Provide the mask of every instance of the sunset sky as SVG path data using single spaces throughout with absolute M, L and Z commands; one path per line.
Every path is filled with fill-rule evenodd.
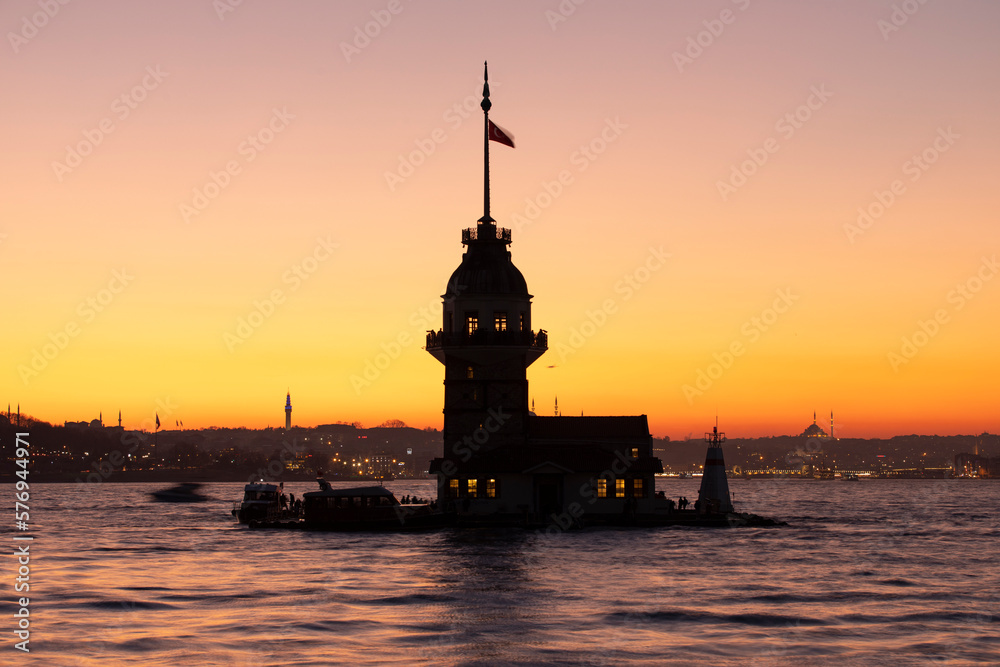
M 494 121 L 514 134 L 517 149 L 491 144 L 493 216 L 513 233 L 511 252 L 534 297 L 533 324 L 548 331 L 550 350 L 529 369 L 530 393 L 540 414 L 551 414 L 556 395 L 565 415 L 648 414 L 653 435 L 699 435 L 719 419 L 730 436 L 793 434 L 834 410 L 840 437 L 1000 431 L 1000 263 L 1000 170 L 1000 3 L 982 1 L 714 1 L 288 2 L 208 0 L 72 2 L 12 0 L 1 5 L 0 277 L 6 304 L 1 336 L 0 400 L 44 420 L 118 419 L 135 428 L 158 411 L 166 426 L 282 426 L 285 391 L 291 390 L 297 426 L 358 420 L 370 427 L 393 417 L 416 427 L 441 427 L 443 367 L 422 349 L 425 330 L 440 327 L 440 298 L 463 250 L 460 231 L 482 216 L 482 64 L 489 59 Z

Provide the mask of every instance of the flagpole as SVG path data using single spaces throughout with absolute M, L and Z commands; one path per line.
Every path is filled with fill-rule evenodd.
M 490 94 L 488 82 L 488 63 L 484 61 L 484 77 L 483 98 L 481 106 L 484 112 L 484 216 L 478 221 L 484 223 L 491 223 L 496 221 L 490 216 L 490 194 L 489 171 L 489 124 L 488 113 L 491 107 Z

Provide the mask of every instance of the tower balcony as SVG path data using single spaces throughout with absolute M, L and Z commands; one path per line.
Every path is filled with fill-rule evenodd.
M 480 363 L 484 363 L 521 354 L 527 349 L 528 365 L 542 355 L 548 348 L 548 336 L 545 330 L 534 331 L 526 330 L 495 330 L 479 329 L 471 333 L 459 332 L 428 331 L 426 337 L 426 350 L 444 364 L 446 353 Z
M 511 244 L 511 230 L 508 228 L 502 228 L 496 227 L 492 224 L 482 225 L 476 228 L 468 228 L 462 230 L 462 241 L 463 245 L 467 245 L 472 241 L 500 241 L 506 244 Z

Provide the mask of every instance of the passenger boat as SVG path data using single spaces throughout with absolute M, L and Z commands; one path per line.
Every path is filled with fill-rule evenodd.
M 402 530 L 437 527 L 446 524 L 445 514 L 437 511 L 434 503 L 401 504 L 389 490 L 379 486 L 371 486 L 333 489 L 324 479 L 319 479 L 320 490 L 303 494 L 303 528 L 314 530 Z
M 289 521 L 269 519 L 250 519 L 249 528 L 284 528 L 327 531 L 396 531 L 435 528 L 443 526 L 454 521 L 454 514 L 446 514 L 438 510 L 436 503 L 401 504 L 389 490 L 379 486 L 370 486 L 333 489 L 323 478 L 318 478 L 320 490 L 305 493 L 302 497 L 302 516 Z

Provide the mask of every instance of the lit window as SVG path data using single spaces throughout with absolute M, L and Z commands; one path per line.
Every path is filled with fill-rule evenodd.
M 633 481 L 633 496 L 636 498 L 644 498 L 644 493 L 643 478 L 635 478 Z
M 507 316 L 506 312 L 495 312 L 494 315 L 494 329 L 497 331 L 507 331 Z
M 466 370 L 467 379 L 474 379 L 474 371 L 473 366 L 469 365 L 468 367 L 467 365 L 467 372 Z
M 602 478 L 597 481 L 597 496 L 600 498 L 607 498 L 607 479 Z
M 459 480 L 455 479 L 449 480 L 449 485 L 450 497 L 457 498 L 459 495 Z
M 525 315 L 524 313 L 520 313 L 519 320 L 520 318 L 520 323 L 519 321 L 520 326 L 520 330 L 524 331 L 525 329 Z
M 496 498 L 497 496 L 496 479 L 490 479 L 487 481 L 486 492 L 488 498 Z
M 632 448 L 631 451 L 631 457 L 634 458 L 638 458 L 639 456 L 639 449 L 637 448 Z
M 468 479 L 467 484 L 468 496 L 473 498 L 477 497 L 477 479 Z
M 620 478 L 615 480 L 615 497 L 625 497 L 625 479 Z
M 470 312 L 466 314 L 466 334 L 471 334 L 478 330 L 478 312 Z

